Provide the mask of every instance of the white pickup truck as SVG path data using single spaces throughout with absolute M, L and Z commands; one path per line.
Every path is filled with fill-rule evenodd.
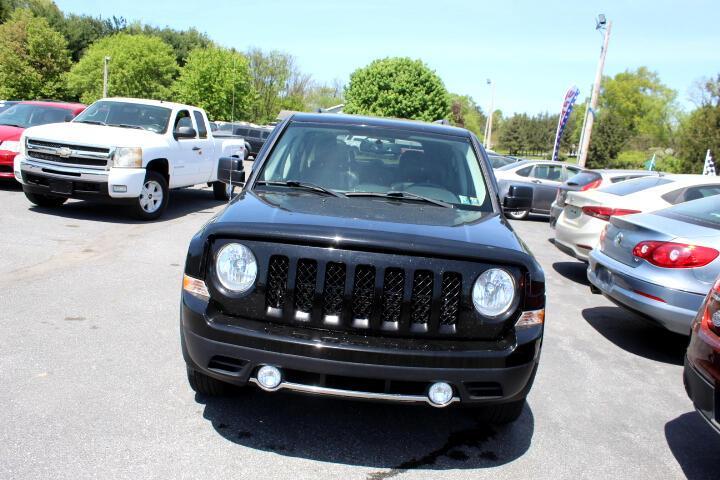
M 21 152 L 14 160 L 14 176 L 22 184 L 25 195 L 34 204 L 45 207 L 61 206 L 68 198 L 100 199 L 129 204 L 141 219 L 150 220 L 158 218 L 162 214 L 168 203 L 170 189 L 202 184 L 212 185 L 216 199 L 226 199 L 231 192 L 226 185 L 217 181 L 218 161 L 220 157 L 236 157 L 244 160 L 247 154 L 244 139 L 225 139 L 213 137 L 206 114 L 201 108 L 161 101 L 121 98 L 107 98 L 95 102 L 71 122 L 38 126 L 25 130 L 20 141 Z

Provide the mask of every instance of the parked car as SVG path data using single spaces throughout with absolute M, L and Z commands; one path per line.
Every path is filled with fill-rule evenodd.
M 555 201 L 551 204 L 550 222 L 550 226 L 554 228 L 560 213 L 564 210 L 566 194 L 571 191 L 585 191 L 594 189 L 627 180 L 647 176 L 656 176 L 661 173 L 645 170 L 596 169 L 598 170 L 584 170 L 571 177 L 560 186 L 557 191 Z
M 32 203 L 45 207 L 58 207 L 69 198 L 82 198 L 103 200 L 131 205 L 140 219 L 150 220 L 160 217 L 168 204 L 170 189 L 208 183 L 212 185 L 216 198 L 225 199 L 231 193 L 223 183 L 217 182 L 218 159 L 222 156 L 245 157 L 244 142 L 240 139 L 215 139 L 207 126 L 208 122 L 204 111 L 196 107 L 162 101 L 119 98 L 107 98 L 94 103 L 69 123 L 31 127 L 24 132 L 21 141 L 21 152 L 15 159 L 15 177 L 22 183 L 25 194 Z
M 206 395 L 221 394 L 228 385 L 255 385 L 267 391 L 288 390 L 321 395 L 443 406 L 484 406 L 483 415 L 495 422 L 511 422 L 520 415 L 538 365 L 543 334 L 545 298 L 544 277 L 539 265 L 503 217 L 491 171 L 476 137 L 467 130 L 436 124 L 345 115 L 295 113 L 276 127 L 241 194 L 192 238 L 189 248 L 182 287 L 181 338 L 191 388 Z M 395 145 L 409 140 L 421 146 L 392 157 L 382 152 L 350 160 L 347 135 L 389 139 Z M 511 189 L 506 208 L 529 208 L 529 191 L 521 186 Z
M 0 111 L 0 179 L 6 178 L 10 179 L 14 178 L 13 169 L 13 164 L 15 157 L 20 151 L 20 138 L 23 131 L 29 127 L 51 123 L 69 121 L 85 109 L 85 105 L 76 103 L 28 101 L 22 102 L 13 102 L 7 109 Z
M 720 433 L 720 405 L 716 389 L 720 382 L 720 276 L 706 297 L 693 323 L 691 336 L 684 363 L 684 382 L 687 393 L 700 415 L 714 428 L 716 432 Z
M 557 220 L 554 243 L 558 249 L 579 260 L 587 262 L 589 252 L 597 245 L 602 231 L 610 218 L 637 213 L 650 212 L 688 201 L 718 194 L 720 190 L 720 177 L 697 175 L 662 175 L 628 180 L 598 189 L 581 192 L 569 192 L 566 197 L 564 209 Z
M 720 196 L 711 196 L 650 213 L 616 217 L 611 217 L 602 234 L 599 246 L 591 251 L 589 256 L 588 279 L 597 290 L 618 304 L 647 317 L 674 332 L 686 335 L 690 334 L 691 324 L 703 300 L 720 271 Z
M 515 163 L 520 160 L 514 157 L 505 156 L 494 153 L 488 153 L 488 159 L 489 159 L 493 169 L 495 169 L 511 164 Z
M 248 143 L 250 147 L 249 156 L 257 157 L 257 155 L 272 131 L 272 128 L 264 127 L 256 127 L 240 126 L 234 128 L 233 133 L 235 135 L 243 137 Z
M 556 195 L 557 190 L 565 180 L 583 170 L 575 165 L 570 165 L 559 162 L 522 160 L 495 169 L 495 174 L 498 182 L 501 199 L 507 194 L 510 185 L 525 185 L 533 188 L 533 198 L 531 210 L 509 212 L 508 217 L 518 220 L 525 219 L 531 213 L 547 215 L 550 213 L 551 205 Z

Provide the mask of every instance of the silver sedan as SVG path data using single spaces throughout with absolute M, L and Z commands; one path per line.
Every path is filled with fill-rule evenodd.
M 686 335 L 690 334 L 691 323 L 720 270 L 720 196 L 712 196 L 685 203 L 651 213 L 612 217 L 602 234 L 598 248 L 592 250 L 589 256 L 588 278 L 594 287 L 617 304 L 650 318 L 669 330 Z

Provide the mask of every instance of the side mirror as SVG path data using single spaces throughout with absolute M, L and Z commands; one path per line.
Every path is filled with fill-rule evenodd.
M 196 138 L 197 134 L 194 128 L 186 126 L 179 126 L 174 132 L 174 139 L 183 139 Z
M 235 157 L 221 157 L 218 162 L 218 167 L 217 180 L 228 185 L 244 185 L 245 175 L 242 159 Z
M 508 190 L 508 192 L 503 201 L 503 211 L 516 211 L 529 210 L 532 208 L 533 190 L 530 186 L 515 185 L 511 185 Z

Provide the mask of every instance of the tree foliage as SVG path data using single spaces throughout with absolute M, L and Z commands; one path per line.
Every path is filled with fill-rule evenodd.
M 29 9 L 18 9 L 13 12 L 6 23 L 0 25 L 0 98 L 22 99 L 47 98 L 63 98 L 65 90 L 64 76 L 70 66 L 70 59 L 66 42 L 62 35 L 52 29 L 45 18 L 35 17 Z
M 629 137 L 630 133 L 622 116 L 614 111 L 604 111 L 599 117 L 594 126 L 591 143 L 589 148 L 586 166 L 589 168 L 608 168 L 612 166 L 611 161 L 616 159 Z
M 450 105 L 449 122 L 453 125 L 465 128 L 473 132 L 480 137 L 483 135 L 484 130 L 487 119 L 480 106 L 479 107 L 469 95 L 449 94 Z
M 258 48 L 253 47 L 246 52 L 249 62 L 252 79 L 254 96 L 251 108 L 250 119 L 255 122 L 262 123 L 274 120 L 281 109 L 281 105 L 286 92 L 286 88 L 293 72 L 294 59 L 290 55 L 277 51 L 265 52 Z
M 131 35 L 122 33 L 101 39 L 92 45 L 78 63 L 73 66 L 68 76 L 68 88 L 85 103 L 93 102 L 102 96 L 103 73 L 104 56 L 110 56 L 108 96 L 125 96 L 154 99 L 170 99 L 170 87 L 178 69 L 173 52 L 171 47 L 159 38 L 145 35 Z
M 450 112 L 449 96 L 439 76 L 421 61 L 408 58 L 387 58 L 374 61 L 366 67 L 357 69 L 351 74 L 349 83 L 345 92 L 346 101 L 345 112 L 350 113 L 431 121 L 446 118 Z
M 126 33 L 135 34 L 141 34 L 158 37 L 160 38 L 172 47 L 177 62 L 180 67 L 184 66 L 191 51 L 198 48 L 206 48 L 212 46 L 213 43 L 206 34 L 200 32 L 196 29 L 192 28 L 185 30 L 178 30 L 167 27 L 161 28 L 148 25 L 142 25 L 139 23 L 133 23 L 127 27 Z
M 186 63 L 173 87 L 174 99 L 180 102 L 195 105 L 205 109 L 209 117 L 215 120 L 222 120 L 229 121 L 238 118 L 247 118 L 250 109 L 252 96 L 251 91 L 252 85 L 248 59 L 237 52 L 217 47 L 198 48 L 190 52 Z

